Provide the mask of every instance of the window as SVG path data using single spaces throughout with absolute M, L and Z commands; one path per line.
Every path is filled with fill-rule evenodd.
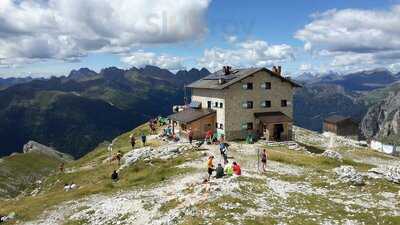
M 271 89 L 271 83 L 270 82 L 266 82 L 262 84 L 261 83 L 261 88 L 264 89 Z
M 247 130 L 253 130 L 253 123 L 250 122 L 246 124 Z
M 253 88 L 253 83 L 246 83 L 244 84 L 243 85 L 243 89 L 248 90 L 252 90 Z
M 247 101 L 243 103 L 242 106 L 244 108 L 248 109 L 252 109 L 253 107 L 253 102 L 251 101 Z
M 218 128 L 218 123 L 215 123 L 215 128 Z
M 207 101 L 207 108 L 211 108 L 211 101 Z
M 281 100 L 281 107 L 287 107 L 287 100 Z
M 271 101 L 264 101 L 261 103 L 261 107 L 266 108 L 270 108 L 271 106 Z
M 221 107 L 219 108 L 223 108 L 223 103 L 221 102 L 219 106 Z
M 218 108 L 218 102 L 215 102 L 214 105 L 215 108 Z
M 221 124 L 223 123 L 219 124 L 219 129 L 223 129 L 223 124 Z

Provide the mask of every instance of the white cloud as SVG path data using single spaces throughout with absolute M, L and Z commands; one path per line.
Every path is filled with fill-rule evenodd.
M 148 45 L 162 43 L 171 43 L 200 38 L 207 30 L 203 17 L 210 3 L 210 0 L 137 0 L 133 1 L 129 0 L 26 0 L 19 1 L 8 0 L 0 0 L 0 58 L 19 61 L 26 59 L 51 59 L 70 60 L 74 61 L 91 51 L 126 52 L 139 45 Z
M 140 50 L 139 51 L 133 52 L 132 52 L 121 58 L 121 61 L 128 65 L 138 67 L 143 67 L 147 65 L 151 65 L 158 66 L 158 67 L 171 70 L 175 70 L 184 69 L 183 63 L 184 59 L 179 57 L 167 55 L 165 54 L 158 55 L 152 52 L 147 52 Z
M 229 43 L 235 43 L 237 40 L 238 39 L 237 36 L 228 36 L 227 38 L 226 36 L 226 41 Z
M 400 59 L 400 4 L 387 10 L 370 10 L 354 9 L 332 10 L 317 14 L 312 15 L 313 21 L 300 30 L 296 32 L 295 37 L 303 41 L 305 50 L 313 53 L 314 56 L 324 57 L 331 60 L 330 64 L 333 68 L 343 70 L 356 70 L 382 66 L 387 67 Z
M 300 71 L 304 72 L 312 70 L 312 68 L 313 68 L 311 64 L 301 64 L 299 68 Z
M 314 20 L 296 33 L 295 37 L 305 42 L 305 48 L 326 49 L 330 51 L 349 52 L 355 52 L 359 53 L 383 51 L 387 50 L 400 49 L 400 5 L 392 7 L 390 10 L 384 11 L 355 9 L 331 10 L 321 14 L 317 14 L 313 16 Z
M 285 44 L 277 45 L 270 45 L 266 42 L 261 40 L 253 40 L 244 42 L 236 43 L 232 49 L 213 48 L 205 50 L 203 56 L 199 59 L 198 63 L 200 67 L 205 67 L 213 71 L 219 70 L 225 65 L 231 65 L 235 67 L 260 67 L 269 66 L 289 61 L 294 59 L 294 49 L 290 46 Z

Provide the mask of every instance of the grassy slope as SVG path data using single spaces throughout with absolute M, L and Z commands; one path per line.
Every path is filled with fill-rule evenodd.
M 87 155 L 80 159 L 66 165 L 66 169 L 73 169 L 77 171 L 65 174 L 55 174 L 49 177 L 45 182 L 43 186 L 43 191 L 40 195 L 33 197 L 25 197 L 17 200 L 13 200 L 5 202 L 0 202 L 0 214 L 6 214 L 10 212 L 16 212 L 19 219 L 25 221 L 34 219 L 45 210 L 51 207 L 66 201 L 78 199 L 89 195 L 101 193 L 108 194 L 122 190 L 133 189 L 138 187 L 143 188 L 148 188 L 171 177 L 188 172 L 188 169 L 180 169 L 175 167 L 198 156 L 197 153 L 189 153 L 171 160 L 158 160 L 156 159 L 146 163 L 142 161 L 139 162 L 120 173 L 121 179 L 118 183 L 111 183 L 110 176 L 113 170 L 117 168 L 116 163 L 102 163 L 104 159 L 108 157 L 107 144 L 103 143 Z M 118 137 L 114 145 L 114 152 L 118 151 L 127 152 L 131 150 L 129 146 L 129 135 L 132 133 L 139 136 L 142 132 L 149 133 L 147 126 L 143 125 Z M 75 182 L 80 188 L 74 191 L 68 192 L 63 191 L 64 183 Z M 155 140 L 149 143 L 154 146 L 159 145 Z M 137 148 L 142 147 L 141 144 L 137 144 Z M 153 165 L 151 167 L 147 166 L 149 162 Z M 87 169 L 79 170 L 79 168 L 89 168 Z
M 0 195 L 8 197 L 15 197 L 19 192 L 21 190 L 31 187 L 33 182 L 46 176 L 55 171 L 61 162 L 61 160 L 52 157 L 47 155 L 31 152 L 33 153 L 18 154 L 6 157 L 3 158 L 0 164 L 0 189 L 4 189 L 6 193 L 0 193 Z

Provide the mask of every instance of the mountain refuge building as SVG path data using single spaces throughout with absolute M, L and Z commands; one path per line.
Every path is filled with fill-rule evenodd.
M 224 66 L 223 69 L 209 75 L 186 86 L 191 92 L 191 103 L 168 117 L 173 123 L 175 129 L 184 134 L 191 128 L 195 139 L 200 139 L 204 138 L 206 132 L 211 131 L 219 137 L 224 136 L 225 140 L 231 140 L 244 139 L 250 135 L 262 136 L 269 140 L 278 141 L 292 140 L 293 108 L 293 94 L 295 89 L 300 86 L 288 78 L 283 77 L 281 73 L 281 67 L 275 67 L 271 70 L 264 68 L 233 69 L 228 66 Z

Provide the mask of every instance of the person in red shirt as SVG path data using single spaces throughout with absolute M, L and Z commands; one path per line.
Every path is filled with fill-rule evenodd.
M 236 162 L 233 162 L 232 165 L 233 172 L 234 174 L 239 176 L 240 174 L 241 176 L 241 169 L 240 165 Z
M 204 141 L 209 142 L 211 143 L 212 140 L 211 139 L 213 134 L 211 130 L 208 130 L 206 133 L 206 137 L 205 138 L 206 140 Z

